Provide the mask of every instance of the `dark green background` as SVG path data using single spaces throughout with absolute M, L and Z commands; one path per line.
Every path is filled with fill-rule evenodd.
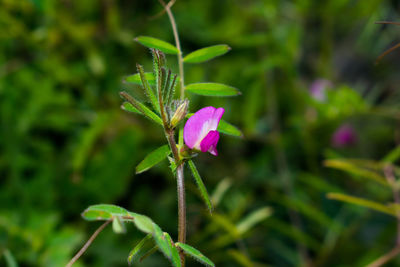
M 177 22 L 184 53 L 213 44 L 228 44 L 233 48 L 227 55 L 203 64 L 185 65 L 185 83 L 212 81 L 228 84 L 240 89 L 243 95 L 233 98 L 211 98 L 189 95 L 191 113 L 206 105 L 221 106 L 227 110 L 223 118 L 243 129 L 244 139 L 221 136 L 218 157 L 202 153 L 195 162 L 211 194 L 222 179 L 227 178 L 232 184 L 216 210 L 216 216 L 210 216 L 198 195 L 193 180 L 187 171 L 188 243 L 199 249 L 219 266 L 300 266 L 304 263 L 298 253 L 298 247 L 305 247 L 315 266 L 363 266 L 391 249 L 395 242 L 396 222 L 394 217 L 325 198 L 327 192 L 341 192 L 385 203 L 392 201 L 390 190 L 360 179 L 353 179 L 348 174 L 323 167 L 323 160 L 329 158 L 359 158 L 380 160 L 400 143 L 398 123 L 400 51 L 393 52 L 376 65 L 375 61 L 379 54 L 400 40 L 400 27 L 373 24 L 380 20 L 399 20 L 400 1 L 310 0 L 295 1 L 277 0 L 178 0 L 173 9 Z M 134 36 L 147 35 L 174 42 L 167 15 L 151 18 L 163 9 L 156 0 L 59 0 L 0 0 L 0 255 L 7 248 L 21 266 L 64 266 L 99 224 L 82 220 L 79 214 L 89 205 L 100 203 L 116 204 L 149 216 L 176 239 L 176 186 L 166 162 L 143 174 L 135 175 L 134 168 L 146 154 L 166 142 L 161 129 L 144 118 L 121 111 L 118 91 L 124 89 L 136 95 L 140 88 L 122 82 L 124 76 L 135 72 L 137 62 L 150 71 L 151 57 L 148 49 L 133 41 Z M 75 266 L 126 266 L 128 252 L 144 235 L 128 224 L 128 234 L 116 235 L 108 227 Z M 273 214 L 237 240 L 222 242 L 223 238 L 232 234 L 230 227 L 255 210 L 267 206 L 273 208 Z M 343 122 L 352 124 L 359 138 L 354 146 L 342 148 L 332 148 L 331 135 Z M 328 102 L 317 103 L 310 98 L 307 88 L 317 78 L 329 79 L 333 82 L 332 96 Z M 168 266 L 168 262 L 157 252 L 138 266 Z M 302 224 L 301 229 L 292 226 L 288 210 L 297 210 Z M 168 56 L 168 65 L 177 72 L 176 57 Z M 239 262 L 237 252 L 254 263 Z M 0 266 L 7 264 L 1 256 Z

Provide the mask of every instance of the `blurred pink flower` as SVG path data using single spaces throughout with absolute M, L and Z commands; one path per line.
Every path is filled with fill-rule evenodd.
M 344 124 L 338 128 L 334 133 L 332 137 L 332 145 L 335 147 L 344 147 L 352 145 L 356 143 L 357 139 L 357 135 L 353 127 L 349 124 Z
M 197 150 L 203 152 L 209 152 L 213 155 L 217 156 L 218 154 L 216 147 L 219 140 L 219 133 L 217 130 L 218 125 L 222 116 L 224 112 L 224 108 L 216 108 L 209 106 L 199 110 L 193 115 L 188 119 L 184 127 L 183 136 L 185 143 L 189 148 Z
M 310 89 L 310 93 L 311 95 L 314 99 L 322 102 L 325 101 L 326 97 L 326 90 L 330 87 L 332 87 L 332 85 L 331 81 L 324 79 L 317 79 L 311 84 Z

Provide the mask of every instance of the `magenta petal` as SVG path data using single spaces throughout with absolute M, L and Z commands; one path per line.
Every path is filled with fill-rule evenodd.
M 224 108 L 215 108 L 211 106 L 210 107 L 206 107 L 198 111 L 188 119 L 184 127 L 183 137 L 186 145 L 191 149 L 195 148 L 199 150 L 201 149 L 200 146 L 201 141 L 205 138 L 210 131 L 215 131 L 224 112 Z
M 211 154 L 216 155 L 217 155 L 217 152 L 216 147 L 219 140 L 219 132 L 215 130 L 211 131 L 210 131 L 205 138 L 201 141 L 200 146 L 202 152 L 207 152 L 208 150 Z

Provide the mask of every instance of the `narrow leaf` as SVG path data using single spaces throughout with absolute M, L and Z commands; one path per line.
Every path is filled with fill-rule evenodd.
M 138 229 L 146 233 L 154 233 L 153 222 L 149 217 L 142 215 L 134 213 L 134 223 Z
M 241 95 L 240 91 L 233 87 L 224 84 L 214 83 L 193 83 L 195 84 L 190 84 L 185 87 L 186 91 L 200 95 L 207 96 L 232 96 Z
M 217 129 L 219 131 L 222 133 L 233 136 L 239 137 L 243 137 L 243 135 L 241 131 L 235 126 L 221 119 Z
M 142 83 L 141 78 L 139 73 L 135 73 L 137 74 L 130 75 L 124 78 L 124 81 L 128 83 L 140 85 L 142 85 Z M 151 72 L 145 72 L 144 75 L 149 85 L 154 86 L 156 85 L 156 80 L 154 74 Z
M 227 191 L 231 186 L 232 185 L 232 181 L 228 178 L 226 178 L 219 182 L 211 197 L 211 200 L 214 205 L 214 206 L 218 206 L 218 205 Z
M 357 161 L 353 161 L 346 159 L 334 159 L 330 160 L 326 160 L 324 163 L 325 166 L 332 168 L 338 169 L 363 178 L 372 180 L 386 186 L 389 186 L 384 176 L 379 173 L 375 170 L 371 168 L 367 168 L 364 166 L 358 166 Z
M 263 207 L 251 213 L 237 224 L 236 227 L 239 232 L 241 235 L 245 233 L 253 227 L 253 226 L 269 217 L 272 213 L 272 209 L 268 207 Z
M 212 46 L 200 49 L 193 52 L 184 57 L 184 62 L 189 63 L 199 63 L 207 61 L 219 56 L 220 56 L 228 52 L 231 48 L 227 45 L 216 45 Z
M 173 263 L 172 258 L 172 252 L 170 249 L 170 245 L 168 245 L 167 241 L 161 229 L 157 224 L 153 223 L 153 227 L 154 231 L 153 233 L 153 237 L 160 251 Z
M 175 244 L 182 249 L 185 253 L 185 254 L 189 255 L 193 257 L 201 263 L 202 263 L 205 265 L 214 267 L 215 265 L 215 264 L 201 253 L 201 252 L 189 245 L 178 242 Z
M 10 251 L 11 250 L 5 249 L 3 253 L 5 260 L 7 264 L 7 267 L 18 267 L 17 261 L 15 259 L 13 255 Z
M 137 165 L 136 169 L 136 173 L 138 174 L 143 172 L 149 169 L 167 157 L 170 153 L 170 149 L 168 145 L 163 145 L 150 153 Z
M 177 54 L 180 52 L 179 51 L 176 47 L 169 43 L 156 38 L 151 37 L 147 36 L 140 36 L 134 39 L 136 40 L 136 41 L 145 46 L 151 48 L 159 49 L 161 51 L 168 54 Z
M 153 105 L 154 110 L 157 110 L 159 113 L 159 103 L 155 94 L 154 93 L 153 89 L 152 89 L 147 80 L 145 74 L 143 67 L 141 65 L 137 64 L 137 69 L 139 73 L 141 79 L 142 85 L 143 88 L 152 105 Z
M 372 209 L 383 213 L 391 215 L 396 217 L 396 213 L 395 209 L 373 201 L 365 199 L 347 195 L 339 193 L 327 193 L 327 198 L 341 201 Z
M 199 173 L 198 173 L 197 169 L 192 160 L 189 160 L 188 162 L 189 166 L 197 185 L 201 195 L 210 212 L 211 213 L 213 209 L 211 201 L 205 186 L 201 178 Z
M 143 114 L 138 110 L 133 106 L 133 105 L 128 102 L 123 102 L 122 106 L 121 104 L 121 109 L 125 110 L 125 111 L 139 114 Z
M 173 79 L 172 79 L 170 84 L 169 85 L 168 89 L 166 91 L 167 94 L 166 99 L 166 105 L 169 105 L 171 103 L 175 93 L 175 87 L 178 82 L 179 77 L 178 79 L 177 75 L 174 75 Z
M 179 253 L 177 248 L 172 240 L 172 239 L 168 233 L 164 232 L 164 236 L 166 240 L 166 242 L 170 249 L 172 258 L 171 258 L 173 265 L 177 267 L 181 267 L 181 263 Z
M 124 223 L 120 217 L 115 217 L 113 220 L 112 225 L 113 231 L 118 234 L 122 234 L 126 233 L 126 228 Z
M 134 218 L 127 210 L 121 207 L 115 205 L 103 204 L 97 204 L 99 205 L 94 205 L 90 206 L 82 213 L 82 217 L 87 220 L 91 221 L 96 220 L 109 220 L 115 217 L 121 217 L 123 221 L 124 220 L 133 220 Z
M 120 92 L 121 97 L 122 97 L 129 102 L 129 104 L 133 107 L 129 107 L 129 105 L 124 103 L 122 107 L 122 109 L 132 112 L 135 112 L 140 111 L 141 114 L 159 124 L 163 126 L 163 124 L 161 118 L 147 107 L 147 106 L 141 103 L 125 92 Z
M 151 234 L 147 234 L 130 252 L 127 261 L 128 259 L 128 263 L 130 266 L 133 262 L 138 260 L 141 256 L 140 257 L 140 252 L 145 245 L 147 241 L 151 240 L 152 236 Z

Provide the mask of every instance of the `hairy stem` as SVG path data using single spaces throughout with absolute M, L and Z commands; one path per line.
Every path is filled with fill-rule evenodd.
M 171 10 L 171 6 L 175 3 L 176 0 L 172 0 L 167 5 L 163 0 L 159 0 L 159 1 L 163 6 L 165 10 L 167 13 L 172 28 L 175 41 L 175 44 L 178 50 L 177 58 L 178 62 L 179 71 L 180 85 L 180 99 L 183 100 L 185 96 L 184 74 L 184 66 L 182 53 L 179 36 L 175 19 Z M 182 127 L 181 125 L 179 132 L 179 145 L 182 146 L 183 144 L 183 134 Z
M 180 161 L 179 152 L 178 153 L 173 130 L 165 129 L 166 131 L 168 141 L 173 153 L 176 165 L 177 165 L 176 172 L 177 183 L 178 205 L 178 241 L 182 243 L 186 243 L 186 208 L 185 195 L 184 172 L 184 163 Z M 172 0 L 167 4 L 162 0 L 158 1 L 163 5 L 164 9 L 167 13 L 172 28 L 176 46 L 178 50 L 177 60 L 178 60 L 180 83 L 180 99 L 183 100 L 185 96 L 184 76 L 184 72 L 182 52 L 176 23 L 173 14 L 171 10 L 171 6 L 175 3 L 176 0 Z M 183 146 L 183 129 L 180 125 L 179 132 L 179 147 Z M 186 266 L 185 265 L 185 257 L 183 252 L 181 249 L 179 250 L 181 262 L 182 267 Z
M 85 244 L 79 251 L 69 262 L 66 266 L 67 267 L 71 267 L 82 255 L 88 248 L 101 231 L 113 220 L 109 220 L 105 222 L 93 233 L 93 234 Z
M 186 211 L 185 194 L 184 175 L 183 168 L 183 164 L 180 164 L 177 168 L 176 173 L 177 179 L 177 183 L 178 205 L 178 241 L 185 244 L 186 242 Z M 184 254 L 182 250 L 180 250 L 180 254 L 181 262 L 183 267 L 185 266 L 185 258 Z
M 178 205 L 178 241 L 182 243 L 186 243 L 186 208 L 185 195 L 184 172 L 184 163 L 180 159 L 175 140 L 174 135 L 174 130 L 165 127 L 167 125 L 164 121 L 164 128 L 167 136 L 168 141 L 172 151 L 176 165 L 177 165 L 176 172 L 177 183 Z M 167 4 L 162 0 L 158 1 L 163 5 L 164 9 L 167 13 L 172 28 L 176 46 L 178 50 L 177 60 L 178 60 L 180 83 L 180 99 L 183 100 L 185 96 L 184 75 L 183 60 L 181 47 L 176 23 L 171 8 L 176 0 L 172 0 Z M 183 135 L 182 126 L 180 126 L 179 131 L 179 147 L 183 146 Z M 179 251 L 181 262 L 182 267 L 186 266 L 185 265 L 185 256 L 181 248 Z

